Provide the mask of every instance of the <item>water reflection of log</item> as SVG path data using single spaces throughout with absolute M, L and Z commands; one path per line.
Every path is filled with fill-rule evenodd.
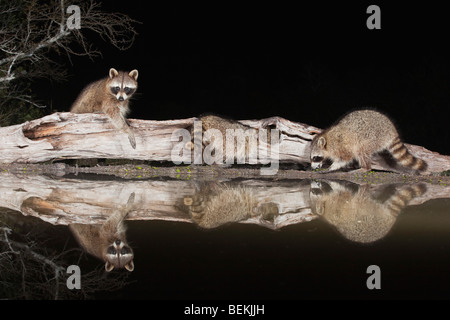
M 242 199 L 246 204 L 246 214 L 237 218 L 239 222 L 256 224 L 275 229 L 313 219 L 317 216 L 312 213 L 309 194 L 310 190 L 310 180 L 288 180 L 280 181 L 258 180 L 243 180 L 238 182 L 212 183 L 202 184 L 198 182 L 173 180 L 160 181 L 152 180 L 89 180 L 66 178 L 56 179 L 44 176 L 26 176 L 21 177 L 8 173 L 0 173 L 0 206 L 19 211 L 26 215 L 35 216 L 50 223 L 66 225 L 74 223 L 90 224 L 95 223 L 103 223 L 110 214 L 118 207 L 126 204 L 131 193 L 135 192 L 135 207 L 129 216 L 129 220 L 161 220 L 199 223 L 199 219 L 205 211 L 200 207 L 194 207 L 201 197 L 212 206 L 214 201 L 223 201 L 227 196 L 223 191 L 239 188 L 245 191 Z M 419 204 L 434 198 L 450 198 L 450 188 L 437 185 L 427 185 L 427 192 L 419 197 L 412 199 L 408 205 Z M 236 202 L 236 198 L 230 197 L 230 202 Z M 202 227 L 213 227 L 207 223 Z M 236 203 L 237 209 L 242 204 Z M 227 223 L 231 220 L 222 219 Z M 205 188 L 209 190 L 205 194 Z
M 129 215 L 129 220 L 158 220 L 188 222 L 192 222 L 191 218 L 182 207 L 185 197 L 192 197 L 196 191 L 195 182 L 174 180 L 160 181 L 149 180 L 141 181 L 120 180 L 110 181 L 98 181 L 75 179 L 54 179 L 43 176 L 27 176 L 20 178 L 4 172 L 1 176 L 0 193 L 0 207 L 5 207 L 21 212 L 26 215 L 35 216 L 50 223 L 66 225 L 74 223 L 90 224 L 95 223 L 103 223 L 115 208 L 126 203 L 130 194 L 135 192 L 135 208 Z M 239 183 L 251 190 L 258 202 L 276 203 L 279 215 L 269 222 L 260 220 L 256 217 L 252 217 L 245 222 L 265 225 L 274 229 L 313 218 L 308 201 L 309 184 L 292 181 L 286 182 L 271 182 L 247 180 Z

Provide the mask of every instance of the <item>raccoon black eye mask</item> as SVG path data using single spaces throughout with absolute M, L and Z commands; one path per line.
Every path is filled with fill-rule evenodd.
M 71 112 L 76 113 L 90 113 L 101 112 L 106 114 L 110 117 L 111 121 L 116 128 L 128 135 L 129 142 L 134 149 L 136 148 L 136 143 L 134 134 L 132 130 L 129 126 L 126 117 L 129 112 L 129 100 L 137 89 L 138 70 L 133 70 L 128 73 L 111 68 L 109 72 L 109 76 L 105 78 L 92 83 L 85 87 L 73 104 L 71 108 Z
M 310 156 L 312 169 L 328 169 L 324 172 L 340 170 L 350 170 L 356 168 L 360 168 L 367 171 L 371 169 L 371 162 L 373 155 L 381 153 L 390 154 L 392 159 L 391 164 L 397 169 L 418 174 L 426 170 L 427 166 L 426 162 L 412 155 L 408 150 L 400 139 L 397 130 L 390 119 L 379 112 L 372 110 L 358 110 L 350 113 L 335 124 L 315 137 L 312 142 Z

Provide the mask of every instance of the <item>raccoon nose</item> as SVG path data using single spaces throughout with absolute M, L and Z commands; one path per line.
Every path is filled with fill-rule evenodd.
M 122 240 L 117 239 L 119 240 L 115 240 L 115 244 L 118 245 L 120 245 L 121 241 Z
M 124 101 L 124 99 L 121 95 L 118 99 L 120 101 Z

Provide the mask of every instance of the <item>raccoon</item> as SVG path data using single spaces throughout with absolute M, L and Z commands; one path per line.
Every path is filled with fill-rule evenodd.
M 138 70 L 133 70 L 128 73 L 111 68 L 109 71 L 109 77 L 94 82 L 85 87 L 73 104 L 70 110 L 73 113 L 88 113 L 101 112 L 107 114 L 116 128 L 127 134 L 131 145 L 135 150 L 136 146 L 135 136 L 128 123 L 126 117 L 129 112 L 129 100 L 137 89 Z
M 201 122 L 201 127 L 195 127 L 195 125 L 191 127 L 191 133 L 192 141 L 186 144 L 186 149 L 191 149 L 204 150 L 204 148 L 210 148 L 212 151 L 212 156 L 216 156 L 215 151 L 217 150 L 222 153 L 224 159 L 216 159 L 218 164 L 223 164 L 227 162 L 226 154 L 227 150 L 227 130 L 234 130 L 236 140 L 234 143 L 234 154 L 233 161 L 240 163 L 250 163 L 253 154 L 256 160 L 258 143 L 264 144 L 268 148 L 270 147 L 271 139 L 271 131 L 267 130 L 267 134 L 262 137 L 259 134 L 259 130 L 242 124 L 236 121 L 215 115 L 203 115 L 198 118 Z M 218 130 L 222 136 L 221 145 L 217 144 L 214 136 L 210 137 L 206 135 L 207 131 L 213 129 Z M 202 136 L 202 139 L 196 139 L 197 135 Z
M 311 151 L 310 156 L 312 169 L 326 169 L 326 172 L 339 170 L 348 171 L 357 168 L 364 170 L 371 170 L 371 158 L 377 154 L 383 156 L 389 165 L 401 171 L 411 172 L 418 174 L 427 169 L 427 163 L 421 159 L 414 157 L 403 144 L 395 127 L 391 120 L 386 116 L 376 111 L 370 110 L 361 110 L 352 112 L 343 118 L 336 124 L 316 136 L 311 143 Z
M 255 216 L 260 216 L 265 220 L 272 220 L 279 213 L 277 204 L 271 202 L 265 203 L 259 203 L 252 189 L 250 188 L 228 184 L 206 182 L 202 182 L 196 186 L 196 195 L 184 197 L 182 209 L 188 213 L 196 224 L 202 228 L 208 229 L 215 228 L 227 223 L 242 221 Z
M 386 236 L 391 229 L 401 211 L 408 203 L 413 198 L 423 195 L 427 189 L 425 184 L 399 185 L 394 184 L 380 187 L 378 190 L 371 192 L 369 185 L 360 186 L 354 183 L 346 181 L 313 181 L 311 184 L 310 194 L 311 208 L 313 213 L 318 215 L 337 229 L 339 233 L 349 240 L 362 243 L 368 243 L 376 241 Z
M 134 253 L 131 247 L 127 244 L 126 235 L 126 228 L 124 224 L 124 220 L 132 208 L 134 201 L 135 195 L 133 192 L 129 197 L 127 205 L 113 213 L 106 221 L 103 225 L 95 225 L 73 224 L 68 226 L 81 246 L 90 254 L 104 261 L 105 263 L 105 270 L 109 272 L 116 268 L 124 268 L 130 272 L 134 270 Z

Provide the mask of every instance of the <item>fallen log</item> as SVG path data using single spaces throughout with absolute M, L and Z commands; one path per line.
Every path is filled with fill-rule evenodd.
M 173 162 L 173 151 L 181 145 L 181 136 L 176 134 L 179 130 L 191 128 L 197 118 L 161 121 L 129 119 L 130 125 L 135 134 L 137 147 L 133 149 L 129 143 L 127 135 L 117 130 L 111 123 L 108 117 L 103 114 L 75 114 L 66 112 L 54 114 L 17 125 L 0 128 L 0 163 L 4 164 L 19 163 L 40 163 L 52 160 L 71 159 L 96 159 L 100 158 L 160 161 Z M 239 122 L 256 129 L 271 128 L 280 130 L 279 145 L 278 153 L 266 155 L 270 161 L 278 161 L 282 163 L 299 163 L 305 165 L 309 164 L 310 144 L 315 134 L 319 133 L 321 129 L 309 125 L 293 122 L 278 116 L 266 119 L 256 120 L 243 120 Z M 442 155 L 419 146 L 405 144 L 411 153 L 427 161 L 429 167 L 427 173 L 450 170 L 450 156 Z M 375 169 L 389 170 L 380 159 L 374 159 L 371 166 Z M 266 163 L 260 157 L 256 163 Z M 190 156 L 185 158 L 187 163 L 192 160 Z

